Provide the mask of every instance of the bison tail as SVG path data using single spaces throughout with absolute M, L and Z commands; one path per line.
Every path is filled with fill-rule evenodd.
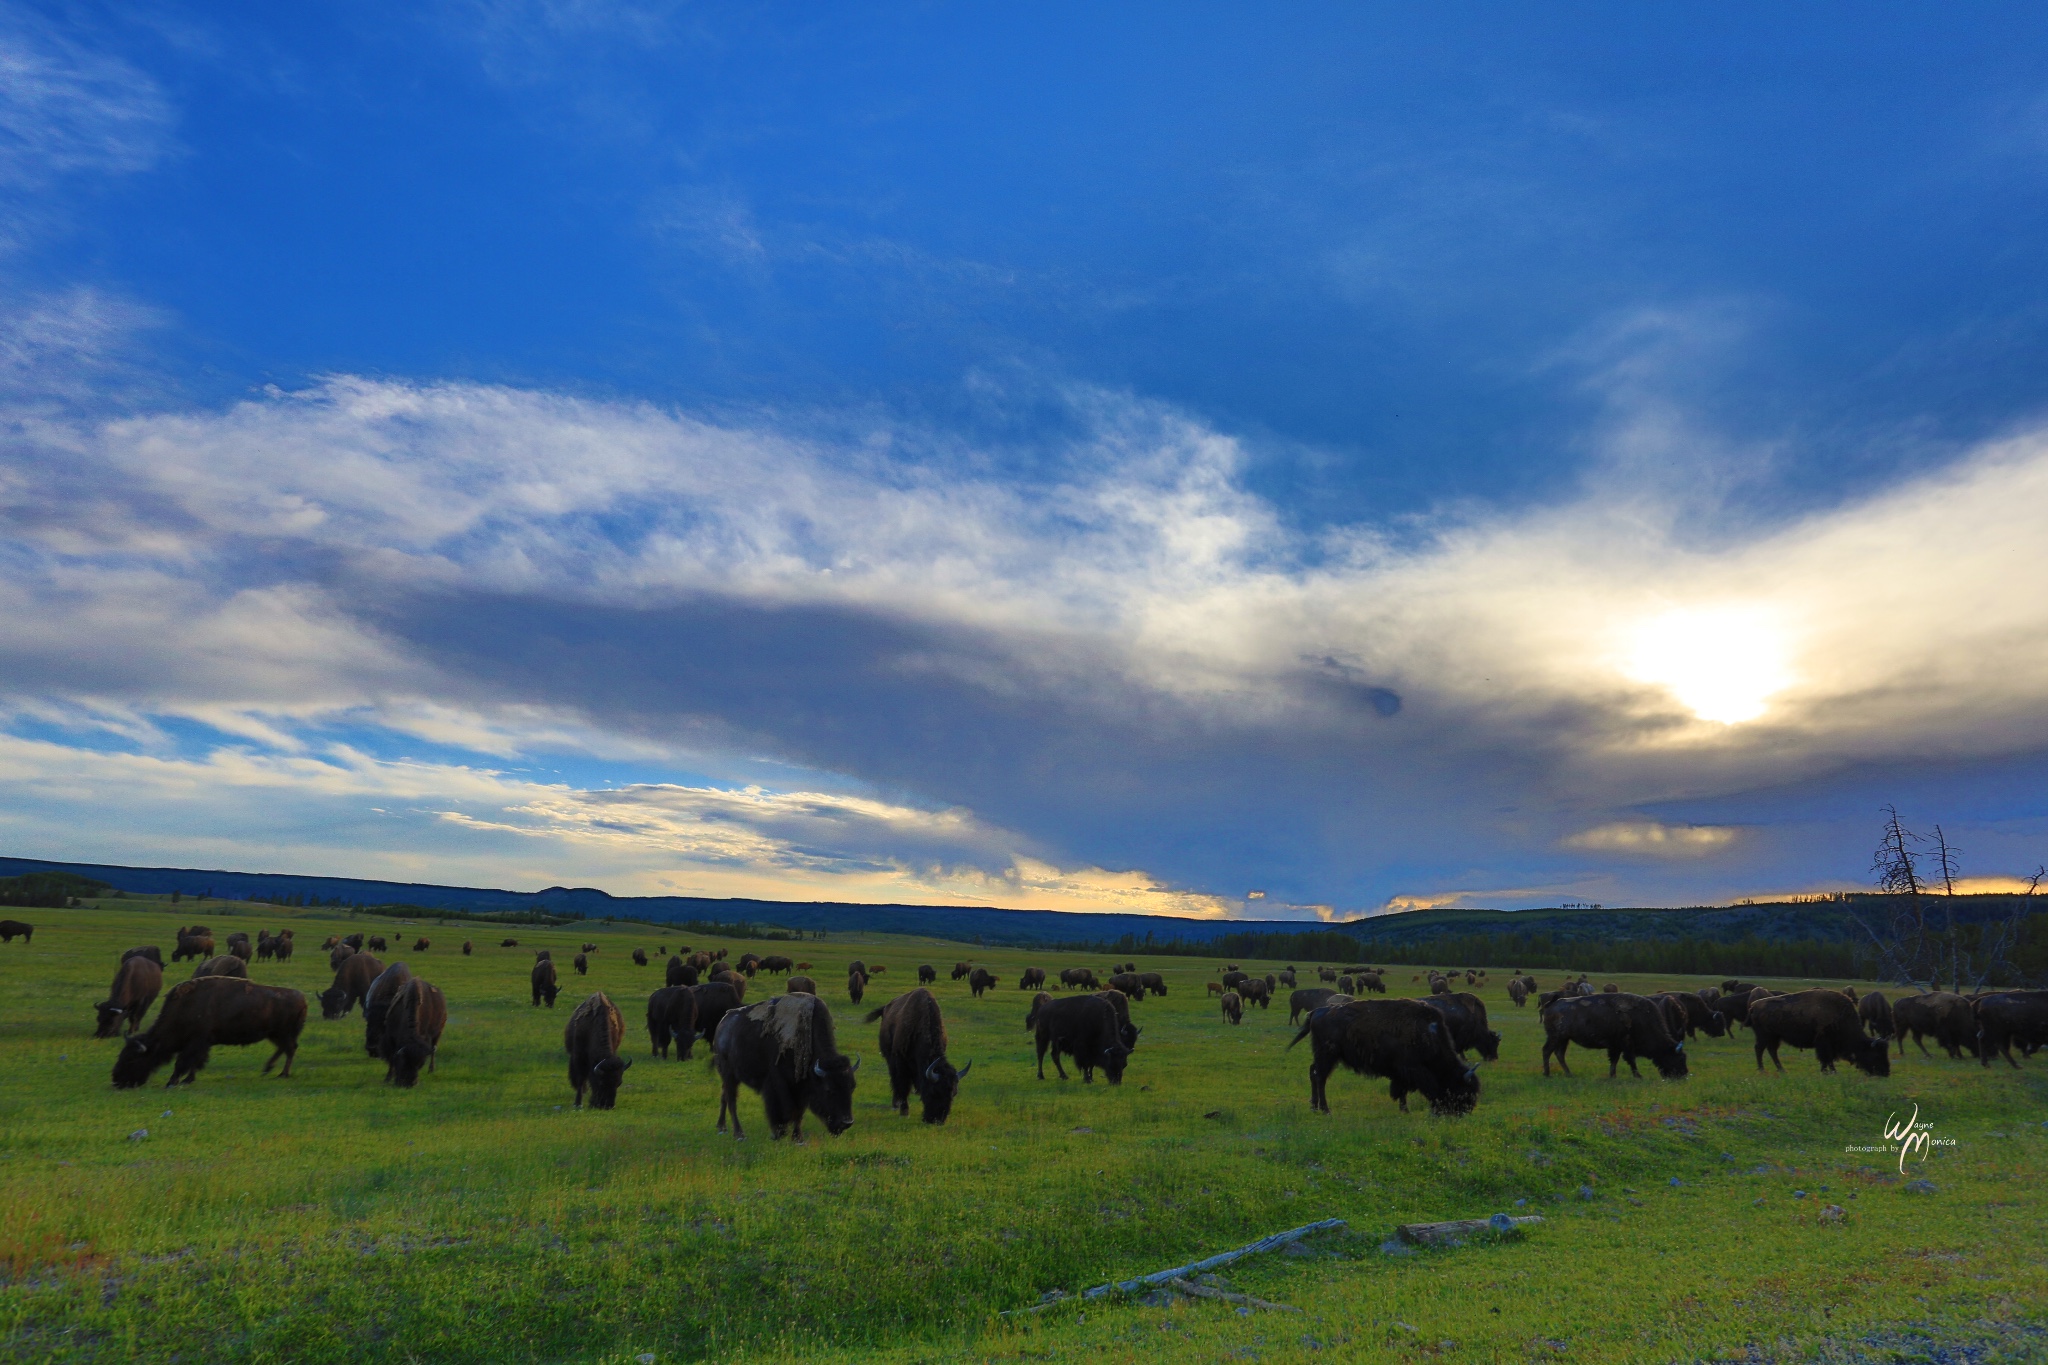
M 1311 1012 L 1307 1020 L 1303 1022 L 1298 1033 L 1290 1041 L 1286 1048 L 1290 1049 L 1301 1040 L 1309 1035 L 1314 1026 L 1315 1012 Z
M 885 1011 L 885 1007 L 877 1007 L 866 1014 L 863 1018 L 863 1022 L 868 1023 L 874 1023 L 881 1019 Z

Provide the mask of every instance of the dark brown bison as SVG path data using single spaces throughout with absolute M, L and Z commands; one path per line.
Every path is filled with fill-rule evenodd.
M 1610 994 L 1567 996 L 1553 1000 L 1541 1013 L 1546 1036 L 1543 1052 L 1544 1075 L 1549 1075 L 1553 1056 L 1567 1075 L 1571 1074 L 1565 1055 L 1573 1042 L 1585 1048 L 1607 1050 L 1612 1078 L 1620 1060 L 1628 1060 L 1633 1074 L 1639 1078 L 1638 1057 L 1650 1059 L 1665 1079 L 1681 1079 L 1689 1073 L 1682 1042 L 1672 1035 L 1662 1008 L 1654 1001 L 1631 993 Z
M 411 951 L 418 953 L 429 951 L 430 947 L 430 940 L 424 937 L 417 937 L 412 947 Z
M 1297 975 L 1294 968 L 1290 967 L 1278 973 L 1278 982 L 1292 990 L 1298 985 Z
M 294 953 L 295 943 L 292 931 L 287 929 L 274 936 L 272 941 L 274 957 L 279 962 L 288 962 Z
M 1134 1051 L 1142 1030 L 1132 1022 L 1129 1010 L 1129 1000 L 1122 993 L 1113 989 L 1105 989 L 1096 993 L 1098 997 L 1109 1002 L 1117 1015 L 1119 1039 L 1127 1052 Z
M 1059 979 L 1063 989 L 1079 988 L 1091 991 L 1098 989 L 1099 985 L 1094 970 L 1087 968 L 1068 968 L 1060 970 Z
M 1334 984 L 1341 974 L 1338 969 L 1334 967 L 1325 966 L 1317 968 L 1317 975 L 1320 980 Z
M 375 952 L 384 952 L 390 950 L 385 936 L 379 935 L 370 935 L 367 939 L 368 950 Z
M 848 974 L 858 973 L 865 977 L 870 975 L 868 965 L 864 961 L 856 960 L 848 965 Z
M 1723 1037 L 1727 1032 L 1726 1017 L 1696 992 L 1667 991 L 1659 994 L 1663 997 L 1675 1001 L 1685 1014 L 1685 1036 L 1691 1038 L 1703 1031 L 1710 1037 Z
M 22 921 L 11 919 L 0 919 L 0 942 L 11 943 L 16 936 L 23 937 L 25 942 L 32 944 L 34 926 Z
M 646 951 L 642 948 L 636 948 L 631 952 L 631 957 L 635 965 L 644 967 L 650 964 Z
M 144 945 L 124 950 L 121 960 L 124 962 L 137 957 L 144 958 L 154 963 L 161 969 L 165 965 L 160 950 L 156 945 Z
M 1666 993 L 1656 993 L 1647 997 L 1663 1012 L 1667 1026 L 1674 1038 L 1684 1039 L 1688 1037 L 1688 1017 L 1684 1008 L 1677 1000 Z
M 1977 1056 L 1977 1022 L 1969 1000 L 1961 995 L 1949 992 L 1927 992 L 1913 995 L 1903 995 L 1892 1005 L 1896 1042 L 1902 1056 L 1909 1033 L 1924 1055 L 1929 1056 L 1924 1039 L 1932 1035 L 1951 1059 L 1959 1059 L 1965 1050 Z
M 225 942 L 229 954 L 238 957 L 246 963 L 254 958 L 254 953 L 248 933 L 241 931 L 236 931 L 227 935 Z
M 920 984 L 935 984 L 937 977 L 936 968 L 930 964 L 920 964 L 917 970 L 917 978 Z
M 140 1028 L 144 1017 L 162 988 L 163 970 L 161 964 L 147 956 L 124 956 L 118 967 L 107 999 L 95 1006 L 97 1014 L 96 1038 L 113 1038 L 125 1021 L 125 1032 L 132 1037 Z
M 518 946 L 518 940 L 515 938 L 506 938 L 501 941 L 500 947 L 509 948 Z
M 1467 1050 L 1476 1049 L 1484 1061 L 1497 1061 L 1501 1034 L 1490 1029 L 1485 1006 L 1478 996 L 1469 992 L 1455 992 L 1433 996 L 1424 1002 L 1445 1018 L 1453 1046 L 1461 1057 Z
M 435 1067 L 438 1043 L 447 1023 L 446 999 L 439 988 L 415 976 L 399 988 L 385 1016 L 382 1043 L 382 1057 L 387 1063 L 386 1082 L 406 1088 L 415 1086 L 423 1065 L 430 1073 Z
M 1327 1079 L 1340 1064 L 1359 1075 L 1388 1079 L 1390 1096 L 1406 1111 L 1408 1094 L 1421 1093 L 1437 1116 L 1469 1114 L 1476 1105 L 1481 1087 L 1477 1072 L 1458 1057 L 1441 1013 L 1418 1000 L 1388 999 L 1325 1006 L 1310 1013 L 1288 1047 L 1307 1037 L 1312 1040 L 1311 1109 L 1328 1114 Z
M 345 943 L 336 945 L 330 952 L 330 970 L 338 971 L 343 963 L 357 955 L 357 950 Z
M 1241 983 L 1237 988 L 1240 995 L 1247 1003 L 1255 1003 L 1262 1009 L 1271 1008 L 1272 989 L 1264 978 L 1251 977 Z
M 1885 1041 L 1869 1038 L 1862 1030 L 1855 1004 L 1837 989 L 1815 988 L 1751 1001 L 1748 1025 L 1753 1034 L 1757 1069 L 1762 1070 L 1766 1051 L 1779 1072 L 1784 1070 L 1778 1054 L 1781 1043 L 1815 1051 L 1822 1072 L 1833 1072 L 1836 1060 L 1848 1060 L 1867 1074 L 1879 1077 L 1889 1076 L 1889 1049 Z
M 736 1141 L 744 1137 L 737 1109 L 738 1089 L 743 1085 L 761 1094 L 772 1137 L 779 1139 L 787 1132 L 797 1143 L 803 1141 L 802 1124 L 806 1111 L 816 1115 L 835 1137 L 853 1125 L 852 1098 L 859 1061 L 839 1054 L 829 1009 L 815 995 L 783 994 L 727 1014 L 720 1023 L 713 1043 L 713 1057 L 722 1085 L 717 1131 L 724 1132 L 729 1116 Z
M 575 971 L 579 974 L 587 975 L 588 969 L 588 958 L 586 954 L 578 952 L 572 960 L 572 965 Z
M 867 1014 L 865 1022 L 881 1021 L 879 1046 L 890 1074 L 891 1102 L 900 1115 L 907 1116 L 912 1089 L 918 1094 L 925 1123 L 944 1124 L 961 1083 L 973 1064 L 956 1071 L 947 1058 L 947 1039 L 939 1004 L 930 991 L 920 987 Z
M 358 952 L 366 951 L 365 944 L 365 933 L 358 932 L 344 937 L 342 942 Z
M 618 1089 L 631 1060 L 617 1055 L 623 1036 L 623 1019 L 617 1007 L 600 991 L 576 1006 L 565 1027 L 564 1040 L 569 1059 L 569 1079 L 575 1095 L 575 1107 L 582 1108 L 587 1089 L 592 1109 L 614 1109 Z
M 1298 1024 L 1302 1015 L 1322 1006 L 1329 998 L 1339 992 L 1327 987 L 1318 987 L 1294 990 L 1290 997 L 1290 1026 Z
M 1019 990 L 1043 991 L 1047 977 L 1046 970 L 1041 967 L 1027 967 L 1021 971 L 1019 979 Z
M 1162 974 L 1157 972 L 1144 972 L 1138 974 L 1139 983 L 1145 992 L 1155 996 L 1164 997 L 1167 993 L 1167 987 Z
M 401 961 L 390 965 L 372 981 L 363 998 L 363 1011 L 365 1022 L 365 1050 L 368 1056 L 381 1058 L 383 1054 L 383 1038 L 387 1016 L 399 990 L 414 977 L 408 965 Z
M 1221 983 L 1226 990 L 1236 990 L 1246 981 L 1250 979 L 1249 973 L 1233 968 L 1224 973 L 1221 979 Z
M 749 952 L 742 954 L 737 963 L 737 970 L 747 977 L 751 977 L 760 969 L 761 957 L 757 954 Z
M 694 986 L 698 979 L 698 969 L 689 961 L 679 954 L 668 958 L 665 968 L 665 984 L 669 986 Z
M 1116 1008 L 1099 994 L 1056 999 L 1043 993 L 1036 997 L 1024 1025 L 1035 1032 L 1039 1079 L 1043 1080 L 1043 1063 L 1050 1050 L 1060 1080 L 1068 1079 L 1060 1060 L 1063 1054 L 1075 1060 L 1086 1083 L 1092 1083 L 1094 1070 L 1101 1068 L 1110 1085 L 1120 1085 L 1131 1048 L 1123 1042 Z
M 1368 993 L 1385 994 L 1387 990 L 1382 973 L 1368 973 L 1356 977 L 1356 987 L 1361 988 Z
M 817 994 L 817 986 L 815 980 L 807 975 L 797 974 L 791 976 L 786 984 L 786 990 L 792 993 Z
M 1871 991 L 1861 996 L 1857 1002 L 1859 1018 L 1868 1032 L 1881 1039 L 1890 1040 L 1895 1032 L 1893 1014 L 1888 1000 L 1881 992 Z
M 223 954 L 205 960 L 196 967 L 193 974 L 194 978 L 213 976 L 225 976 L 247 978 L 248 974 L 247 964 L 243 959 L 232 954 Z
M 1750 986 L 1738 991 L 1725 991 L 1714 999 L 1714 1008 L 1723 1015 L 1731 1034 L 1735 1025 L 1747 1026 L 1749 1007 L 1752 997 L 1763 998 L 1772 993 L 1766 987 Z
M 1236 991 L 1224 991 L 1220 998 L 1220 1012 L 1225 1021 L 1233 1025 L 1241 1025 L 1243 1016 L 1243 999 Z
M 466 938 L 461 945 L 461 954 L 467 956 L 473 954 L 473 942 Z
M 341 945 L 343 939 L 338 935 L 331 935 L 320 944 L 321 951 L 330 951 Z
M 1511 978 L 1507 985 L 1507 993 L 1513 1004 L 1519 1008 L 1526 1006 L 1529 993 L 1525 984 L 1518 978 Z
M 851 1003 L 858 1005 L 861 1001 L 866 988 L 868 979 L 864 972 L 857 971 L 850 971 L 848 977 L 847 988 Z
M 2019 1064 L 2012 1055 L 2012 1046 L 2017 1043 L 2029 1058 L 2037 1048 L 2048 1044 L 2048 990 L 2015 990 L 1994 993 L 1976 998 L 1975 1007 L 1979 1029 L 1979 1054 L 1983 1065 L 1989 1067 L 1993 1056 L 2001 1056 L 2016 1070 Z
M 173 963 L 188 959 L 204 960 L 214 955 L 214 942 L 210 932 L 180 929 L 177 934 L 176 947 L 172 956 Z
M 551 950 L 546 948 L 542 948 L 534 950 L 534 955 L 536 960 L 551 960 L 552 957 Z
M 275 956 L 277 940 L 267 930 L 259 929 L 256 941 L 256 960 L 260 962 L 272 960 Z
M 972 995 L 978 998 L 986 991 L 994 988 L 999 982 L 999 977 L 982 968 L 976 968 L 969 978 L 969 984 Z
M 535 962 L 530 974 L 531 1000 L 533 1006 L 538 1007 L 544 1002 L 549 1008 L 553 1007 L 559 992 L 556 970 L 550 959 L 543 958 Z
M 261 1070 L 267 1074 L 281 1056 L 284 1060 L 281 1077 L 288 1077 L 306 1016 L 306 999 L 299 991 L 257 984 L 244 978 L 214 976 L 194 979 L 177 985 L 167 994 L 153 1026 L 146 1032 L 128 1038 L 111 1072 L 115 1088 L 139 1088 L 166 1061 L 174 1063 L 169 1085 L 193 1081 L 215 1045 L 244 1046 L 267 1040 L 276 1048 Z
M 1118 972 L 1108 977 L 1105 985 L 1110 989 L 1114 989 L 1135 1000 L 1142 1000 L 1144 996 L 1144 987 L 1136 973 Z
M 790 972 L 794 967 L 793 959 L 785 955 L 769 954 L 761 957 L 759 965 L 761 970 L 770 974 L 785 974 Z
M 698 1035 L 708 1043 L 715 1037 L 716 1027 L 727 1012 L 740 1007 L 742 1000 L 741 991 L 733 984 L 721 981 L 710 981 L 691 988 L 695 997 L 695 1016 Z
M 352 954 L 337 967 L 333 985 L 319 997 L 323 1018 L 330 1021 L 342 1019 L 364 996 L 370 986 L 383 971 L 385 965 L 369 954 Z
M 714 965 L 707 979 L 712 982 L 725 984 L 734 991 L 736 998 L 743 1000 L 747 992 L 748 982 L 744 976 L 724 965 Z
M 685 985 L 664 986 L 651 994 L 647 1003 L 646 1024 L 654 1057 L 667 1058 L 671 1041 L 677 1046 L 679 1060 L 690 1060 L 697 1033 L 695 989 Z

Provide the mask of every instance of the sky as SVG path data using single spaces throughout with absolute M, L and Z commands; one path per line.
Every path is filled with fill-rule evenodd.
M 0 4 L 0 848 L 15 856 L 545 888 L 1327 919 L 1438 905 L 1694 904 L 1867 886 L 1882 806 L 1959 847 L 1970 887 L 2003 887 L 2048 859 L 2048 23 L 2038 8 L 1266 5 L 815 6 L 599 3 Z

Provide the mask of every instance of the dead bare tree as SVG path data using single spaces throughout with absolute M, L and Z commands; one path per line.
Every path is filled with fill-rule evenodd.
M 1960 853 L 1937 824 L 1931 841 L 1905 827 L 1894 806 L 1887 805 L 1872 868 L 1878 887 L 1888 898 L 1883 920 L 1876 922 L 1852 909 L 1850 916 L 1876 952 L 1880 977 L 1923 990 L 1940 990 L 1943 975 L 1957 992 L 1977 992 L 1994 979 L 2017 981 L 2019 975 L 2009 957 L 2022 941 L 2025 923 L 2048 868 L 2037 868 L 2023 894 L 2016 896 L 1998 920 L 1981 923 L 1975 931 L 1955 918 Z M 1929 862 L 1940 884 L 1940 927 L 1931 927 L 1928 919 L 1929 879 L 1922 875 L 1922 861 Z

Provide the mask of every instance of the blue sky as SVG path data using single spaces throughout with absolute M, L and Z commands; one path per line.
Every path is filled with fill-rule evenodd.
M 0 6 L 0 838 L 14 854 L 544 886 L 1225 913 L 1352 914 L 1419 904 L 1686 903 L 1859 884 L 1881 803 L 1950 830 L 1982 878 L 2012 877 L 2048 858 L 2048 501 L 2048 260 L 2048 20 L 2029 10 L 1289 7 L 760 7 L 483 4 Z

